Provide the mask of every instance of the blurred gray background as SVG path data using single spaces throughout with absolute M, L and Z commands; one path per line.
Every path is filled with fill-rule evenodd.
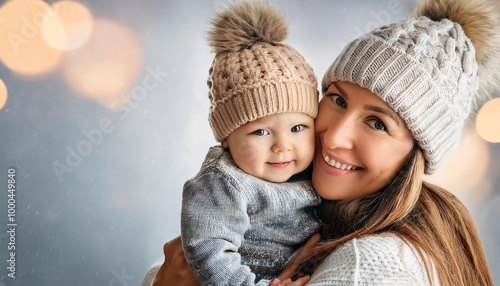
M 215 144 L 207 119 L 208 107 L 206 80 L 213 56 L 206 42 L 210 19 L 230 1 L 159 1 L 116 1 L 42 2 L 38 0 L 13 0 L 0 6 L 0 78 L 6 87 L 7 93 L 0 88 L 0 242 L 0 285 L 139 285 L 147 268 L 163 259 L 162 244 L 180 234 L 180 211 L 182 184 L 196 174 L 209 147 Z M 285 13 L 290 24 L 287 42 L 302 53 L 321 79 L 323 73 L 350 40 L 378 26 L 405 18 L 414 6 L 414 1 L 396 0 L 325 1 L 276 0 L 270 2 Z M 486 141 L 472 129 L 466 133 L 462 146 L 436 176 L 428 179 L 443 186 L 461 198 L 470 210 L 479 228 L 494 281 L 500 284 L 500 229 L 500 145 Z M 16 279 L 7 276 L 8 243 L 7 226 L 7 173 L 9 168 L 16 169 Z M 500 130 L 498 117 L 489 119 L 489 124 Z

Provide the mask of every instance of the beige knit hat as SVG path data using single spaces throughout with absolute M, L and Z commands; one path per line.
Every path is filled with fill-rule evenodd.
M 285 44 L 279 43 L 285 39 L 287 34 L 287 25 L 282 15 L 278 14 L 273 8 L 259 1 L 238 2 L 216 16 L 213 22 L 214 27 L 209 34 L 209 42 L 216 54 L 209 72 L 208 84 L 210 105 L 209 114 L 209 122 L 217 141 L 222 142 L 229 134 L 242 125 L 260 118 L 277 113 L 288 112 L 302 112 L 316 119 L 318 107 L 318 98 L 317 81 L 312 69 L 295 49 Z
M 491 96 L 491 90 L 500 88 L 500 18 L 489 0 L 426 0 L 416 10 L 416 17 L 378 28 L 356 39 L 348 45 L 326 72 L 322 81 L 322 87 L 325 92 L 334 81 L 346 81 L 355 83 L 375 93 L 402 117 L 417 142 L 424 152 L 426 174 L 432 174 L 443 159 L 459 145 L 465 124 Z

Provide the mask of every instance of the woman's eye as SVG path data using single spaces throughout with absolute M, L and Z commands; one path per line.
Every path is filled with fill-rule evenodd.
M 258 136 L 262 136 L 267 135 L 270 133 L 262 129 L 259 129 L 251 133 L 256 135 Z
M 345 108 L 347 105 L 346 101 L 339 95 L 335 94 L 331 94 L 333 95 L 330 95 L 331 100 L 337 105 L 343 108 Z
M 291 130 L 293 132 L 299 132 L 305 128 L 305 126 L 303 125 L 296 125 L 292 127 Z
M 372 119 L 368 121 L 368 123 L 372 128 L 376 130 L 387 131 L 387 128 L 383 122 L 377 119 Z

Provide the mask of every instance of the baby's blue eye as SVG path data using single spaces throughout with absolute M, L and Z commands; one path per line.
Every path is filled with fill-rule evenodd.
M 267 135 L 270 133 L 262 129 L 259 129 L 253 132 L 252 133 L 258 136 L 262 136 Z
M 303 125 L 296 125 L 292 127 L 291 130 L 293 132 L 299 132 L 305 128 L 305 126 Z

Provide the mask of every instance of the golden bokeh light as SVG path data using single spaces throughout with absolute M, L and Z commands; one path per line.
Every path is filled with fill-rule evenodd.
M 486 103 L 480 110 L 477 116 L 476 121 L 476 129 L 479 135 L 485 140 L 489 142 L 496 143 L 500 142 L 500 98 L 496 98 Z
M 142 63 L 142 51 L 139 40 L 135 33 L 125 26 L 109 20 L 95 20 L 93 32 L 87 43 L 79 49 L 67 52 L 63 65 L 64 76 L 68 83 L 76 92 L 101 102 L 104 101 L 109 102 L 114 98 L 121 97 L 131 86 L 139 75 Z
M 49 73 L 55 69 L 60 63 L 62 56 L 61 52 L 48 45 L 44 39 L 41 30 L 48 25 L 56 27 L 62 25 L 59 19 L 49 5 L 42 1 L 38 0 L 12 0 L 7 2 L 0 7 L 0 40 L 0 58 L 5 65 L 14 72 L 24 75 L 31 76 L 37 76 Z
M 473 128 L 466 130 L 460 146 L 440 167 L 436 173 L 430 176 L 426 176 L 425 180 L 444 188 L 453 193 L 463 200 L 471 203 L 479 202 L 487 197 L 491 191 L 486 182 L 485 174 L 489 164 L 490 151 L 486 142 L 480 138 Z
M 0 110 L 4 107 L 7 101 L 8 94 L 7 89 L 3 81 L 0 78 Z
M 78 2 L 65 0 L 56 2 L 51 6 L 54 12 L 60 20 L 62 25 L 58 25 L 55 21 L 53 21 L 43 27 L 42 32 L 44 38 L 50 46 L 60 50 L 71 50 L 81 47 L 89 38 L 92 32 L 93 26 L 93 17 L 89 10 L 85 6 Z

